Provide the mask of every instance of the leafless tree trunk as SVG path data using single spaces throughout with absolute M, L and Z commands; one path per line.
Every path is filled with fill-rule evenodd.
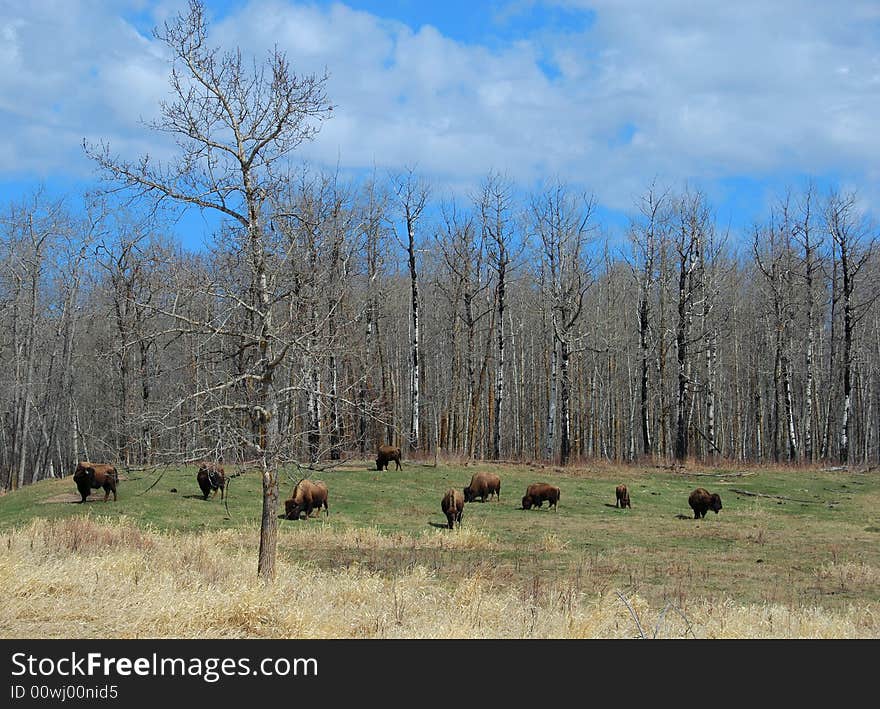
M 652 355 L 651 330 L 651 301 L 656 280 L 655 272 L 658 255 L 658 241 L 666 240 L 663 232 L 667 227 L 668 216 L 665 212 L 666 208 L 667 193 L 660 193 L 652 186 L 641 199 L 639 206 L 641 222 L 631 228 L 630 237 L 637 263 L 633 265 L 633 272 L 639 283 L 637 314 L 640 360 L 639 405 L 642 451 L 643 455 L 653 455 L 654 449 L 651 427 L 650 376 Z M 661 329 L 659 337 L 665 337 Z M 662 385 L 658 388 L 662 391 Z
M 490 264 L 495 273 L 495 300 L 497 329 L 495 354 L 496 363 L 491 457 L 496 460 L 501 457 L 503 448 L 503 434 L 506 423 L 504 413 L 506 395 L 505 386 L 505 349 L 506 345 L 505 322 L 507 302 L 508 274 L 512 259 L 511 244 L 513 237 L 510 220 L 511 187 L 499 175 L 491 174 L 484 183 L 480 203 L 481 221 L 486 240 L 489 244 L 489 254 Z
M 842 365 L 843 397 L 839 441 L 839 459 L 845 466 L 850 460 L 851 438 L 850 432 L 852 407 L 853 349 L 855 328 L 866 312 L 868 307 L 877 299 L 880 288 L 876 283 L 862 301 L 858 302 L 854 298 L 861 271 L 873 255 L 877 241 L 875 237 L 868 237 L 868 227 L 857 210 L 855 196 L 835 193 L 829 197 L 825 211 L 827 229 L 835 245 L 840 270 L 841 284 L 841 296 L 843 303 L 843 360 Z
M 677 379 L 675 456 L 676 461 L 685 461 L 689 455 L 689 422 L 691 405 L 691 345 L 700 339 L 692 333 L 693 314 L 696 300 L 702 289 L 700 267 L 708 223 L 708 212 L 701 194 L 683 196 L 678 205 L 678 225 L 675 247 L 678 258 L 678 283 L 676 337 Z
M 406 174 L 399 176 L 395 179 L 395 191 L 399 206 L 403 213 L 406 236 L 405 247 L 407 252 L 410 280 L 411 296 L 410 391 L 410 423 L 408 436 L 410 449 L 415 451 L 421 447 L 420 432 L 421 386 L 421 327 L 419 282 L 417 258 L 417 227 L 428 198 L 429 190 L 425 182 L 417 178 L 414 172 L 411 168 Z
M 540 241 L 541 285 L 552 331 L 550 378 L 545 454 L 549 460 L 554 457 L 557 420 L 557 396 L 561 394 L 562 424 L 560 435 L 560 460 L 563 465 L 567 462 L 571 451 L 570 413 L 569 358 L 574 348 L 575 328 L 583 310 L 584 298 L 591 284 L 590 268 L 586 248 L 590 235 L 590 221 L 595 208 L 593 200 L 585 195 L 574 197 L 561 183 L 557 183 L 531 204 L 532 227 Z
M 807 334 L 804 354 L 805 368 L 804 402 L 805 406 L 803 444 L 805 461 L 811 464 L 814 460 L 814 417 L 816 392 L 815 387 L 815 283 L 819 269 L 819 251 L 822 241 L 815 235 L 812 222 L 813 200 L 813 191 L 811 186 L 804 195 L 800 207 L 800 219 L 793 229 L 793 235 L 802 249 L 801 274 L 804 280 L 804 297 L 805 301 Z

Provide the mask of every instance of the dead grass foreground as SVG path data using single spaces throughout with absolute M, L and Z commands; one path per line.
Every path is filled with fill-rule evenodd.
M 4 598 L 0 635 L 7 638 L 556 638 L 880 638 L 880 609 L 875 605 L 852 605 L 841 611 L 767 604 L 742 605 L 733 600 L 692 602 L 685 608 L 652 606 L 642 598 L 614 591 L 591 596 L 560 580 L 532 595 L 494 582 L 478 573 L 444 583 L 421 565 L 387 576 L 354 564 L 330 570 L 279 559 L 277 582 L 266 587 L 255 577 L 256 533 L 234 530 L 197 535 L 171 534 L 141 529 L 127 519 L 109 523 L 79 517 L 55 521 L 39 520 L 0 535 L 0 597 Z M 490 548 L 493 542 L 479 530 L 435 530 L 407 540 L 368 529 L 338 532 L 324 526 L 282 536 L 285 548 L 322 544 L 374 550 L 409 544 L 432 548 L 468 550 Z M 844 566 L 824 569 L 831 576 L 843 574 L 871 584 L 878 579 L 878 569 Z

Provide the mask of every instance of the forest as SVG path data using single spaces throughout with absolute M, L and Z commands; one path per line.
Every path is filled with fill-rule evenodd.
M 568 462 L 583 459 L 868 464 L 878 461 L 880 331 L 875 233 L 855 196 L 809 188 L 783 197 L 751 234 L 732 234 L 718 225 L 704 194 L 650 187 L 636 205 L 626 235 L 615 240 L 597 218 L 594 199 L 561 182 L 528 194 L 493 172 L 470 199 L 432 199 L 430 184 L 413 172 L 357 181 L 303 168 L 272 196 L 265 246 L 265 276 L 272 320 L 280 459 L 305 465 L 374 454 L 379 443 L 400 444 L 405 457 Z M 211 459 L 250 461 L 266 446 L 266 421 L 260 414 L 259 301 L 246 231 L 230 224 L 205 249 L 187 250 L 175 241 L 162 214 L 103 196 L 75 204 L 36 192 L 3 209 L 0 239 L 0 356 L 4 369 L 0 462 L 5 489 L 71 473 L 77 459 L 113 460 L 124 466 Z

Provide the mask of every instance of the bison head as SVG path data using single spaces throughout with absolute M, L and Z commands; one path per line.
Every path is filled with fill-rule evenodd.
M 86 486 L 91 487 L 95 479 L 95 470 L 90 467 L 79 467 L 74 476 L 74 480 L 78 486 L 84 487 Z
M 285 511 L 287 519 L 293 519 L 298 520 L 302 507 L 296 501 L 292 499 L 285 500 Z
M 713 493 L 710 497 L 710 501 L 709 506 L 716 514 L 722 509 L 722 505 L 720 497 L 717 493 Z
M 473 492 L 469 486 L 463 489 L 463 496 L 465 502 L 472 502 L 475 500 L 475 496 Z
M 522 508 L 526 510 L 531 509 L 533 503 L 532 499 L 530 495 L 527 495 L 522 498 Z

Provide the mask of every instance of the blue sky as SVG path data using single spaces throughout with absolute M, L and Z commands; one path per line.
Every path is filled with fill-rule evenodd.
M 213 17 L 211 40 L 261 56 L 274 43 L 284 49 L 298 72 L 330 70 L 328 92 L 337 108 L 315 141 L 301 150 L 304 159 L 355 174 L 375 168 L 392 171 L 413 164 L 434 183 L 436 195 L 465 194 L 490 170 L 505 172 L 525 189 L 557 177 L 595 194 L 607 222 L 620 229 L 640 194 L 654 181 L 680 190 L 685 184 L 705 190 L 723 223 L 746 230 L 786 187 L 801 188 L 808 179 L 857 191 L 866 207 L 876 214 L 880 196 L 880 2 L 856 0 L 832 3 L 792 0 L 693 3 L 685 0 L 551 0 L 294 2 L 290 0 L 231 0 L 207 3 Z M 122 155 L 167 154 L 168 146 L 138 123 L 153 116 L 167 88 L 164 51 L 148 30 L 184 6 L 180 0 L 8 0 L 0 4 L 0 197 L 4 202 L 28 193 L 41 181 L 55 191 L 75 192 L 93 185 L 94 174 L 80 147 L 83 139 L 106 139 Z M 207 225 L 197 215 L 184 221 L 181 232 L 190 243 Z

